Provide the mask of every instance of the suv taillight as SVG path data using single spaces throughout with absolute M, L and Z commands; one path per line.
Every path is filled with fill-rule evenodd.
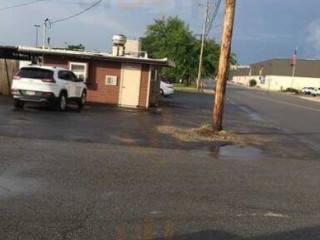
M 14 81 L 15 80 L 18 80 L 22 78 L 17 74 L 13 76 Z
M 56 81 L 52 78 L 48 78 L 46 79 L 40 79 L 44 82 L 51 83 L 56 83 Z

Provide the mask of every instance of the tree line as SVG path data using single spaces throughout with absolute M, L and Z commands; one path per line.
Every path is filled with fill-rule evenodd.
M 169 18 L 155 19 L 153 24 L 148 25 L 145 35 L 142 39 L 142 49 L 148 52 L 149 56 L 153 58 L 168 58 L 176 62 L 176 68 L 167 68 L 163 70 L 163 75 L 172 82 L 179 82 L 181 79 L 187 86 L 196 81 L 198 72 L 199 56 L 201 44 L 201 39 L 198 39 L 185 22 L 177 17 L 167 17 Z M 206 38 L 203 57 L 202 78 L 212 77 L 216 75 L 218 67 L 220 54 L 220 45 L 213 39 Z M 236 55 L 232 53 L 230 62 L 232 65 L 236 63 Z

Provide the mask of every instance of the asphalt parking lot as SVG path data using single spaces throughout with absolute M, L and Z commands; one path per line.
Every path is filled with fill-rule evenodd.
M 192 94 L 198 102 L 198 108 L 193 110 L 194 114 L 190 115 L 190 111 L 193 106 L 189 105 L 190 101 L 187 96 L 178 93 L 178 98 L 166 98 L 162 108 L 147 111 L 143 110 L 128 109 L 106 106 L 87 106 L 82 112 L 78 112 L 71 104 L 66 112 L 60 112 L 49 108 L 33 106 L 26 106 L 24 110 L 14 110 L 9 99 L 3 96 L 0 100 L 0 122 L 1 126 L 0 131 L 1 136 L 17 137 L 29 139 L 41 139 L 91 143 L 103 143 L 136 146 L 146 146 L 158 148 L 166 147 L 182 147 L 179 141 L 167 135 L 162 134 L 157 130 L 159 126 L 164 126 L 171 125 L 186 127 L 197 127 L 202 123 L 207 123 L 210 119 L 210 114 L 208 98 L 204 95 L 196 95 Z
M 6 97 L 0 100 L 0 239 L 77 239 L 153 240 L 160 239 L 171 240 L 175 239 L 200 240 L 222 239 L 277 240 L 319 239 L 319 193 L 318 189 L 320 165 L 318 161 L 301 159 L 296 155 L 268 155 L 265 151 L 271 148 L 277 154 L 277 145 L 282 144 L 281 152 L 286 150 L 287 138 L 282 137 L 276 132 L 273 144 L 266 144 L 267 135 L 262 136 L 267 148 L 250 158 L 240 157 L 239 152 L 226 158 L 220 158 L 210 150 L 210 145 L 206 143 L 195 144 L 182 142 L 173 136 L 158 132 L 158 126 L 179 126 L 191 128 L 210 120 L 212 99 L 210 95 L 187 93 L 177 93 L 173 99 L 165 99 L 160 111 L 140 111 L 128 109 L 89 106 L 81 113 L 71 109 L 66 112 L 58 112 L 41 108 L 28 107 L 22 111 L 14 110 Z M 256 133 L 275 132 L 274 128 L 251 119 L 235 105 L 227 103 L 226 125 L 246 133 L 245 125 Z M 297 144 L 295 149 L 301 154 L 306 150 Z

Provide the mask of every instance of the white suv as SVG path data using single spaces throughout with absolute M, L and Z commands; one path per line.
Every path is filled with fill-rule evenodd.
M 58 107 L 58 109 L 62 111 L 66 109 L 67 103 L 69 101 L 77 101 L 79 108 L 83 107 L 86 101 L 87 93 L 87 88 L 83 81 L 77 78 L 74 73 L 66 69 L 55 67 L 33 65 L 21 68 L 13 78 L 11 90 L 14 101 L 14 107 L 23 109 L 25 102 L 35 102 L 47 105 L 54 105 Z

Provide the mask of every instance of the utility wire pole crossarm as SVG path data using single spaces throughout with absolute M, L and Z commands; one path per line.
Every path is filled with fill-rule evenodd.
M 217 131 L 221 131 L 223 129 L 222 125 L 224 109 L 225 94 L 226 90 L 227 78 L 231 49 L 232 38 L 234 22 L 235 14 L 236 0 L 226 0 L 226 4 L 224 25 L 223 29 L 221 45 L 221 49 L 218 74 L 216 83 L 216 87 L 215 100 L 213 110 L 213 129 Z

